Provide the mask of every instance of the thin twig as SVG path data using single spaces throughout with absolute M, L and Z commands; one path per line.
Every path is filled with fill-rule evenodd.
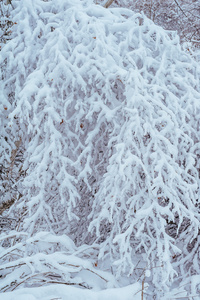
M 93 273 L 99 277 L 106 282 L 108 282 L 108 280 L 107 280 L 97 273 L 89 269 L 85 269 Z
M 108 8 L 113 2 L 115 0 L 108 0 L 104 6 L 104 8 Z
M 78 286 L 76 285 L 86 288 L 87 289 L 89 288 L 85 285 L 81 283 L 72 283 L 66 282 L 52 281 L 48 281 L 46 282 L 42 285 L 46 284 L 50 284 L 48 283 L 54 284 L 58 284 L 69 285 L 73 285 Z
M 3 270 L 12 268 L 19 267 L 27 264 L 25 263 L 17 263 L 19 264 L 15 264 L 11 266 L 1 267 L 0 270 Z
M 20 285 L 31 278 L 42 275 L 45 275 L 50 273 L 52 272 L 46 272 L 44 273 L 40 273 L 29 276 L 27 276 L 24 280 L 17 284 L 15 286 L 11 291 L 13 291 Z
M 142 289 L 141 289 L 134 294 L 134 295 L 139 294 L 137 293 L 142 292 Z M 150 286 L 146 285 L 148 286 L 144 286 L 144 289 L 148 288 Z
M 43 285 L 45 284 L 49 284 L 49 283 L 53 284 L 57 284 L 72 285 L 77 285 L 88 289 L 89 288 L 85 285 L 81 283 L 67 282 L 62 282 L 58 281 L 48 280 L 44 278 L 43 280 L 45 280 L 45 281 Z M 14 286 L 14 288 L 10 291 L 14 291 L 17 287 L 25 282 L 30 279 L 34 277 L 37 277 L 42 275 L 46 276 L 50 274 L 52 274 L 52 272 L 43 272 L 45 273 L 40 273 L 29 276 L 28 276 L 22 281 Z
M 178 0 L 174 0 L 174 1 L 178 7 L 184 15 L 187 19 L 188 17 L 181 7 L 177 1 Z
M 69 266 L 76 267 L 76 268 L 80 268 L 84 269 L 93 273 L 99 277 L 106 282 L 108 282 L 108 280 L 107 280 L 100 275 L 94 271 L 90 269 L 82 267 L 82 266 L 70 264 L 66 264 Z
M 145 276 L 144 274 L 144 278 L 142 282 L 142 286 L 141 299 L 142 300 L 144 299 L 144 288 L 145 280 Z
M 6 2 L 7 6 L 9 3 L 14 10 L 14 7 L 12 3 L 12 0 L 7 0 L 7 4 Z

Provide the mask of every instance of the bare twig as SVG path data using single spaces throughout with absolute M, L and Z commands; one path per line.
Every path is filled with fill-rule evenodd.
M 94 271 L 90 269 L 86 268 L 83 268 L 82 266 L 70 264 L 66 264 L 69 266 L 72 266 L 77 268 L 81 268 L 93 273 L 94 274 L 96 275 L 106 282 L 108 282 L 108 280 L 107 280 L 100 275 Z
M 52 281 L 48 281 L 46 282 L 42 285 L 47 284 L 60 284 L 67 285 L 80 286 L 84 288 L 88 289 L 90 288 L 85 285 L 81 283 L 72 283 L 66 282 Z
M 63 282 L 45 279 L 45 277 L 44 277 L 43 281 L 45 281 L 43 285 L 46 284 L 56 284 L 73 285 L 80 286 L 84 288 L 85 288 L 89 289 L 88 288 L 85 284 L 81 283 L 69 282 Z M 29 276 L 28 276 L 23 280 L 15 285 L 11 291 L 13 291 L 20 285 L 26 282 L 27 282 L 27 280 L 34 278 L 32 277 L 37 277 L 42 275 L 44 276 L 46 276 L 52 273 L 53 272 L 43 272 L 45 273 L 40 273 Z M 38 279 L 38 283 L 40 281 L 39 277 Z
M 28 236 L 29 235 L 25 232 L 20 232 L 12 234 L 11 234 L 4 236 L 3 235 L 0 239 L 0 241 L 2 241 L 9 238 L 10 240 L 10 238 L 14 238 L 22 235 L 24 236 Z
M 178 0 L 174 0 L 174 1 L 178 7 L 184 15 L 187 19 L 188 17 L 181 7 L 177 1 Z
M 107 8 L 112 4 L 114 0 L 108 0 L 104 6 L 106 8 Z
M 17 264 L 16 266 L 16 264 L 4 267 L 1 267 L 0 270 L 10 269 L 11 268 L 20 267 L 24 265 L 26 265 L 26 263 L 21 263 Z
M 93 273 L 99 277 L 106 282 L 108 282 L 108 280 L 107 280 L 97 273 L 89 269 L 85 269 Z
M 141 299 L 142 300 L 144 299 L 144 286 L 145 280 L 145 276 L 144 274 L 144 278 L 142 282 L 142 286 Z
M 141 289 L 137 291 L 134 295 L 139 294 L 137 293 L 144 291 Z M 150 286 L 147 285 L 143 287 L 145 288 L 144 289 L 148 288 Z
M 14 287 L 11 291 L 15 290 L 18 286 L 22 284 L 31 278 L 42 275 L 44 275 L 44 276 L 52 272 L 46 272 L 44 273 L 40 273 L 29 276 L 28 276 L 23 280 L 14 286 Z
M 9 3 L 12 7 L 14 9 L 12 2 L 12 0 L 7 0 L 6 2 L 7 6 Z

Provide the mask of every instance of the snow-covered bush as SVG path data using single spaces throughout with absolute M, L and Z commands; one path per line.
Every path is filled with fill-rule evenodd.
M 146 0 L 114 0 L 111 7 L 119 7 L 128 8 L 136 12 L 143 13 L 157 25 L 162 26 L 164 29 L 169 30 L 177 31 L 180 38 L 181 43 L 190 43 L 192 47 L 198 51 L 200 44 L 199 36 L 200 38 L 200 24 L 199 20 L 200 8 L 200 4 L 199 0 L 180 0 L 176 1 L 172 0 L 167 1 L 163 0 L 156 0 L 152 1 Z M 106 0 L 98 0 L 98 3 L 105 4 Z
M 53 235 L 47 232 L 42 232 L 35 235 L 34 237 L 28 238 L 26 233 L 22 232 L 17 234 L 11 233 L 7 235 L 4 234 L 1 238 L 1 240 L 10 240 L 15 242 L 7 249 L 1 251 L 1 262 L 0 271 L 3 271 L 3 275 L 7 279 L 1 281 L 0 286 L 2 292 L 15 290 L 18 286 L 23 285 L 27 287 L 32 286 L 39 286 L 52 283 L 60 284 L 75 285 L 81 287 L 90 289 L 96 287 L 97 283 L 101 288 L 110 287 L 116 287 L 115 277 L 106 272 L 96 270 L 95 266 L 89 261 L 77 257 L 76 254 L 77 249 L 72 240 L 68 237 L 66 235 L 58 236 Z M 24 253 L 23 257 L 19 257 L 19 253 Z M 88 275 L 93 275 L 93 282 Z M 58 250 L 62 248 L 62 252 Z
M 0 0 L 0 49 L 1 51 L 2 43 L 6 43 L 10 38 L 10 36 L 12 32 L 12 27 L 13 23 L 11 19 L 10 18 L 10 5 L 8 6 L 6 5 L 6 1 L 4 0 Z
M 155 287 L 154 294 L 161 298 L 173 282 L 199 273 L 198 249 L 199 219 L 198 203 L 199 171 L 200 69 L 193 59 L 181 51 L 178 38 L 174 33 L 166 32 L 142 15 L 120 8 L 107 10 L 89 1 L 63 1 L 22 0 L 13 2 L 12 18 L 13 24 L 11 39 L 2 49 L 0 61 L 2 66 L 6 63 L 6 70 L 2 67 L 1 75 L 3 79 L 0 84 L 2 104 L 10 107 L 8 119 L 3 115 L 3 122 L 8 122 L 7 128 L 23 150 L 23 174 L 15 184 L 21 196 L 8 213 L 18 220 L 18 229 L 33 237 L 43 231 L 52 232 L 48 242 L 56 235 L 68 235 L 80 249 L 78 256 L 85 257 L 81 248 L 85 243 L 93 253 L 92 258 L 102 268 L 111 270 L 117 279 L 121 275 L 129 276 L 133 282 L 136 277 L 137 264 L 139 260 L 152 271 L 148 281 Z M 12 249 L 26 260 L 29 244 L 25 242 L 23 248 L 17 247 L 13 242 Z M 16 266 L 16 256 L 9 255 L 9 268 Z M 11 285 L 10 274 L 5 275 L 5 285 Z M 33 247 L 29 254 L 34 257 L 39 250 Z M 42 272 L 35 263 L 34 272 Z M 15 282 L 16 286 L 23 287 L 21 283 Z M 59 250 L 65 252 L 61 244 Z

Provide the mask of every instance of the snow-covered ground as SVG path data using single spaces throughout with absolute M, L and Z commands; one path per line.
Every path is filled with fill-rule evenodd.
M 58 284 L 45 287 L 27 288 L 22 289 L 12 292 L 1 294 L 0 299 L 3 300 L 37 300 L 74 300 L 141 300 L 141 287 L 139 283 L 137 283 L 130 286 L 122 288 L 108 289 L 104 291 L 85 290 L 74 287 L 63 285 Z

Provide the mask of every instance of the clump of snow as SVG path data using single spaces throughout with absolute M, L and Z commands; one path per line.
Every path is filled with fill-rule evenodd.
M 151 271 L 150 270 L 146 270 L 145 272 L 145 276 L 148 277 L 152 276 L 151 275 Z

